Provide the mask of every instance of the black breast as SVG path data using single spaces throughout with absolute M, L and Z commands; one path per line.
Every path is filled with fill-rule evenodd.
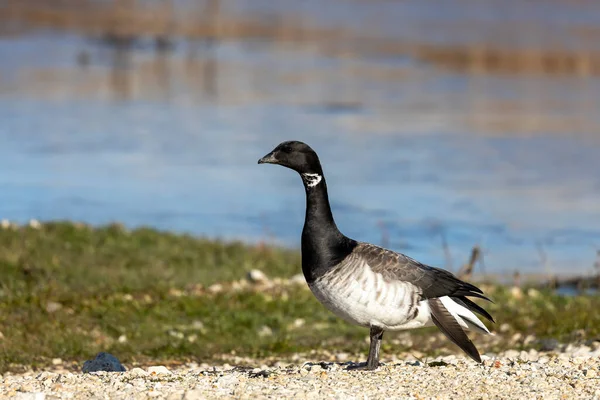
M 305 229 L 302 235 L 302 270 L 308 284 L 310 284 L 323 275 L 340 264 L 345 258 L 349 256 L 358 244 L 355 240 L 350 239 L 342 235 L 317 235 L 311 234 Z

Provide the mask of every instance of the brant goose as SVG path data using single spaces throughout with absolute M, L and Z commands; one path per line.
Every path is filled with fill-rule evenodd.
M 307 144 L 297 141 L 287 141 L 280 144 L 271 152 L 259 160 L 259 164 L 265 163 L 278 164 L 294 170 L 300 174 L 305 188 L 307 202 L 304 226 L 301 239 L 302 269 L 308 285 L 316 298 L 332 312 L 351 323 L 370 328 L 370 347 L 367 363 L 356 368 L 376 369 L 379 364 L 379 352 L 384 331 L 403 330 L 435 325 L 453 342 L 477 362 L 482 362 L 478 351 L 466 334 L 466 329 L 490 334 L 488 328 L 476 317 L 474 311 L 494 323 L 492 316 L 485 310 L 466 297 L 475 297 L 488 300 L 480 289 L 457 278 L 450 272 L 422 264 L 404 255 L 374 245 L 353 240 L 342 234 L 336 226 L 331 210 L 323 171 L 317 154 Z

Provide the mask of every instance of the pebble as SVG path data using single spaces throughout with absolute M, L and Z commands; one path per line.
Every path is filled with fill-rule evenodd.
M 273 334 L 273 332 L 271 328 L 265 325 L 258 330 L 258 335 L 261 337 L 265 337 L 272 336 Z
M 41 224 L 38 220 L 35 219 L 31 219 L 29 222 L 29 227 L 33 228 L 34 229 L 40 229 L 42 225 Z
M 46 304 L 46 311 L 49 313 L 53 313 L 58 311 L 62 308 L 62 304 L 56 302 L 50 301 Z
M 81 371 L 85 373 L 94 372 L 123 372 L 127 370 L 125 368 L 116 357 L 108 353 L 99 352 L 95 358 L 96 359 L 85 361 Z
M 516 299 L 522 299 L 523 295 L 521 288 L 517 287 L 512 287 L 510 290 L 511 295 Z
M 306 284 L 306 280 L 303 274 L 297 274 L 293 276 L 290 279 L 290 283 L 295 284 L 301 285 L 305 285 Z
M 255 283 L 261 283 L 269 281 L 269 280 L 265 273 L 260 270 L 256 269 L 252 269 L 254 270 L 249 271 L 247 275 L 247 278 L 250 282 Z
M 593 369 L 588 369 L 587 371 L 586 369 L 585 376 L 588 378 L 593 378 L 597 377 L 597 371 Z
M 132 378 L 142 378 L 147 376 L 148 374 L 148 372 L 147 372 L 141 368 L 136 367 L 136 368 L 131 369 L 126 375 Z
M 152 366 L 148 368 L 147 371 L 150 374 L 159 375 L 163 374 L 165 375 L 169 375 L 172 373 L 171 372 L 167 367 L 163 366 Z
M 215 283 L 208 287 L 208 291 L 211 293 L 216 294 L 220 293 L 224 290 L 223 285 L 219 283 Z

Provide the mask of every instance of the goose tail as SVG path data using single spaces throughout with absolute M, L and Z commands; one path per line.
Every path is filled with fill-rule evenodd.
M 465 332 L 465 330 L 471 330 L 487 334 L 492 334 L 486 326 L 474 313 L 474 311 L 493 322 L 492 317 L 482 308 L 468 299 L 460 297 L 452 297 L 444 296 L 439 298 L 429 299 L 429 303 L 432 321 L 444 334 L 447 337 L 475 361 L 481 363 L 481 358 L 477 349 Z
M 486 334 L 492 334 L 483 322 L 474 314 L 473 310 L 492 322 L 494 322 L 493 318 L 482 308 L 475 303 L 466 298 L 445 296 L 438 299 L 442 304 L 454 318 L 463 329 L 471 330 Z

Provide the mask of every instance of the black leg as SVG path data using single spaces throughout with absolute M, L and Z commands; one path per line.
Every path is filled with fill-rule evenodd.
M 379 365 L 379 355 L 381 343 L 383 336 L 384 330 L 378 327 L 371 327 L 370 332 L 370 346 L 368 358 L 366 364 L 351 367 L 348 369 L 358 369 L 375 370 Z
M 367 369 L 372 370 L 376 369 L 379 365 L 379 355 L 381 343 L 383 336 L 384 331 L 380 328 L 376 327 L 371 327 L 370 334 L 370 346 L 368 358 L 367 363 Z

